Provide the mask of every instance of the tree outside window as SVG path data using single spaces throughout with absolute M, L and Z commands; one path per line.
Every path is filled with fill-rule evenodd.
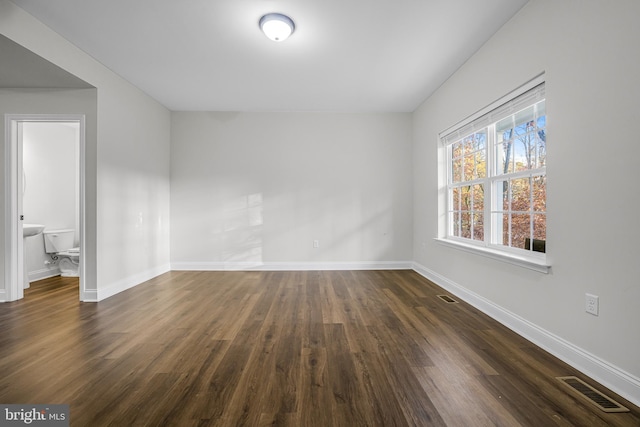
M 535 99 L 531 104 L 490 121 L 484 116 L 478 119 L 483 125 L 461 138 L 447 141 L 447 209 L 448 215 L 447 238 L 459 239 L 480 245 L 532 251 L 535 247 L 529 241 L 546 241 L 546 190 L 547 186 L 546 169 L 546 115 L 544 99 Z

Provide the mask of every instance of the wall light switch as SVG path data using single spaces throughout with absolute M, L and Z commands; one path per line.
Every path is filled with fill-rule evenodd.
M 319 240 L 314 240 L 313 243 L 313 247 L 315 248 L 319 248 Z

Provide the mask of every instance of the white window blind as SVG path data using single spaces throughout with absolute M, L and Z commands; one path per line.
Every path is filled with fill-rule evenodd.
M 443 145 L 449 145 L 507 116 L 512 115 L 537 102 L 545 98 L 545 93 L 544 74 L 539 76 L 472 115 L 446 130 L 440 134 L 440 140 Z

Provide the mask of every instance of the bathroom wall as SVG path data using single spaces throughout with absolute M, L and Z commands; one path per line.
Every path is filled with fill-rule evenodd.
M 23 213 L 25 217 L 25 223 L 37 223 L 45 225 L 45 230 L 68 229 L 76 230 L 74 243 L 78 246 L 79 228 L 79 128 L 77 124 L 69 123 L 24 123 L 23 128 L 23 160 L 24 178 Z M 45 265 L 45 261 L 51 261 L 50 256 L 45 253 L 43 234 L 26 239 L 27 269 L 31 281 L 40 279 L 58 274 L 57 265 Z
M 9 114 L 76 114 L 81 111 L 85 117 L 86 134 L 85 145 L 85 184 L 87 188 L 85 205 L 86 213 L 85 217 L 87 230 L 85 250 L 86 266 L 86 281 L 81 287 L 81 299 L 86 293 L 95 294 L 96 280 L 96 269 L 95 212 L 96 206 L 95 181 L 96 165 L 97 91 L 93 89 L 5 88 L 0 88 L 0 115 Z M 4 245 L 0 250 L 0 279 L 6 279 Z M 0 288 L 0 301 L 4 301 L 7 296 L 4 291 L 8 286 L 6 280 Z M 0 187 L 1 201 L 5 200 L 4 171 L 0 176 L 4 183 Z M 0 134 L 5 134 L 5 124 L 3 119 L 0 123 Z M 1 166 L 5 165 L 4 150 L 0 150 Z M 0 227 L 0 240 L 5 241 L 4 227 Z M 0 212 L 0 216 L 4 222 L 5 213 L 4 208 Z

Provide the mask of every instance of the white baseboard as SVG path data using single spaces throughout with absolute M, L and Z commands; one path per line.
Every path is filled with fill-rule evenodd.
M 366 262 L 306 262 L 302 263 L 290 262 L 256 262 L 250 263 L 244 262 L 180 262 L 172 263 L 171 270 L 202 271 L 250 271 L 310 271 L 333 270 L 377 270 L 410 269 L 414 268 L 412 262 L 404 261 L 382 261 Z
M 53 268 L 46 268 L 34 271 L 28 273 L 29 282 L 37 281 L 40 280 L 56 276 L 60 274 L 59 268 L 57 266 Z
M 412 269 L 412 262 L 403 262 L 392 261 L 388 262 L 356 262 L 334 263 L 229 263 L 217 262 L 199 263 L 185 262 L 162 266 L 118 281 L 106 287 L 95 290 L 83 290 L 81 300 L 85 302 L 98 302 L 125 290 L 129 289 L 155 277 L 172 270 L 205 271 L 303 271 L 326 270 L 373 270 L 396 269 Z
M 85 290 L 83 293 L 83 301 L 88 302 L 97 302 L 105 299 L 123 291 L 129 289 L 171 270 L 170 265 L 165 265 L 150 269 L 132 276 L 119 280 L 107 286 L 101 287 L 97 290 Z
M 86 290 L 82 291 L 81 289 L 80 294 L 80 301 L 85 302 L 89 302 L 93 303 L 94 302 L 98 302 L 98 295 L 97 290 Z
M 417 263 L 413 263 L 413 269 L 423 276 L 486 314 L 553 355 L 636 405 L 640 406 L 640 379 L 623 370 L 526 320 L 437 273 Z

